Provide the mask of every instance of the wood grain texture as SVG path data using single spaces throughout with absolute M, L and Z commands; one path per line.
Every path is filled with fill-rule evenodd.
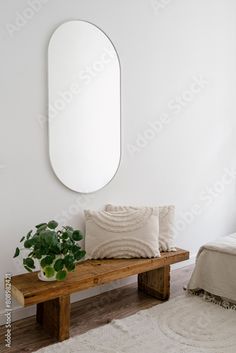
M 53 337 L 55 337 L 58 341 L 62 341 L 70 337 L 70 296 L 64 296 L 41 303 L 37 304 L 36 319 L 39 324 L 41 324 L 45 331 L 49 333 Z
M 170 295 L 170 265 L 168 265 L 161 268 L 149 271 L 138 275 L 138 288 L 146 293 L 155 297 L 158 299 L 163 300 L 168 300 Z
M 165 266 L 189 259 L 189 252 L 181 249 L 179 249 L 175 252 L 162 252 L 160 258 L 146 259 L 118 259 L 96 260 L 89 260 L 78 264 L 74 272 L 70 273 L 65 281 L 61 282 L 44 282 L 39 280 L 36 272 L 19 275 L 12 277 L 12 294 L 22 306 L 27 306 L 43 302 L 90 288 L 116 280 L 130 276 L 160 268 Z
M 162 302 L 153 297 L 148 295 L 141 291 L 137 291 L 137 285 L 134 284 L 120 288 L 92 297 L 82 300 L 72 304 L 71 313 L 71 328 L 70 332 L 72 337 L 86 332 L 91 329 L 99 327 L 108 323 L 114 319 L 120 319 L 134 314 L 141 310 L 149 308 Z M 36 321 L 34 316 L 28 318 L 16 321 L 12 325 L 12 344 L 11 348 L 4 348 L 4 337 L 6 330 L 4 326 L 0 326 L 0 352 L 13 353 L 30 353 L 52 344 L 57 341 L 48 335 Z M 174 298 L 183 293 L 183 285 L 187 284 L 190 278 L 194 266 L 188 266 L 171 272 L 171 293 L 170 298 Z

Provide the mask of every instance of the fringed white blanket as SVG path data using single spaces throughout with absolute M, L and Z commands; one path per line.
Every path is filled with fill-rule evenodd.
M 208 243 L 201 247 L 198 253 L 195 268 L 187 288 L 188 293 L 193 294 L 197 294 L 202 296 L 209 301 L 212 301 L 225 307 L 230 307 L 235 308 L 236 300 L 236 233 L 235 233 L 228 236 L 218 239 L 214 242 Z

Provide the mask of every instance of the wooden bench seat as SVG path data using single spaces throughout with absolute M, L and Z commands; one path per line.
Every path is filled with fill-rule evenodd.
M 43 282 L 38 279 L 37 273 L 26 273 L 12 277 L 12 294 L 22 306 L 29 306 L 37 303 L 37 312 L 36 319 L 45 329 L 49 333 L 61 341 L 69 337 L 70 317 L 70 294 L 94 287 L 133 275 L 138 274 L 138 288 L 143 291 L 162 300 L 168 300 L 170 292 L 170 265 L 185 260 L 189 259 L 189 252 L 178 248 L 177 252 L 167 252 L 161 253 L 161 258 L 147 259 L 117 259 L 95 260 L 88 260 L 77 264 L 75 271 L 68 274 L 68 278 L 62 282 Z

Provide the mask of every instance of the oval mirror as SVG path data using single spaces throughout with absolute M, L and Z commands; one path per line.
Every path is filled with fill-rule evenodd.
M 51 164 L 55 173 L 62 183 L 72 190 L 83 193 L 93 192 L 105 186 L 113 177 L 118 169 L 120 158 L 120 69 L 119 60 L 115 48 L 107 36 L 93 24 L 83 21 L 70 21 L 57 28 L 50 40 L 48 52 L 48 81 L 49 103 L 49 151 Z

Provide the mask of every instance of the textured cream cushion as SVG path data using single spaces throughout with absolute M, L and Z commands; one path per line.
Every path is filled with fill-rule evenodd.
M 112 258 L 150 258 L 160 256 L 158 239 L 159 229 L 159 212 L 158 208 L 141 208 L 137 209 L 120 210 L 114 213 L 104 211 L 98 212 L 88 210 L 84 211 L 86 220 L 86 226 L 85 247 L 87 258 L 93 259 Z
M 174 243 L 174 226 L 175 208 L 172 204 L 168 206 L 162 206 L 156 207 L 159 211 L 159 245 L 160 251 L 176 251 L 176 249 Z M 110 204 L 105 206 L 105 210 L 111 212 L 115 212 L 123 210 L 127 210 L 131 209 L 135 210 L 139 209 L 138 207 L 126 206 L 118 206 L 110 205 Z

